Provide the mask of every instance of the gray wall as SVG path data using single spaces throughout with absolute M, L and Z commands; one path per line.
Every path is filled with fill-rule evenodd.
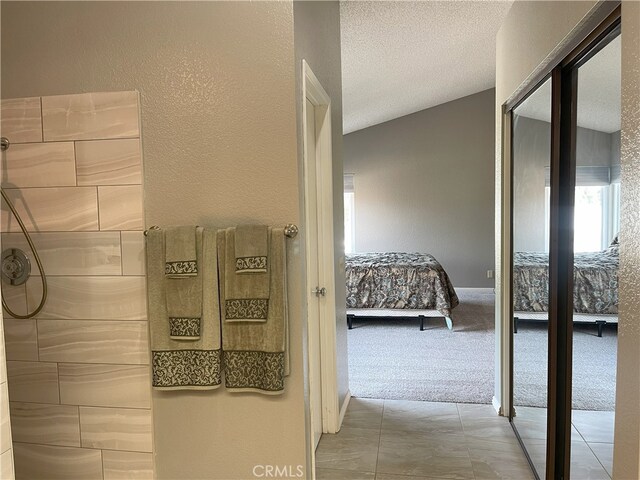
M 300 222 L 300 201 L 297 144 L 293 4 L 287 2 L 2 2 L 2 94 L 4 98 L 103 91 L 137 90 L 141 91 L 146 225 L 190 224 L 219 225 L 253 222 L 281 225 Z M 302 262 L 298 238 L 290 243 L 289 293 L 292 373 L 283 396 L 233 395 L 222 389 L 211 392 L 153 392 L 155 458 L 158 479 L 197 478 L 216 479 L 251 478 L 254 464 L 305 465 L 304 400 L 302 310 Z
M 545 167 L 550 166 L 550 123 L 521 116 L 515 114 L 513 122 L 513 179 L 514 251 L 542 252 L 546 250 L 545 239 Z M 577 131 L 576 146 L 576 158 L 578 166 L 609 166 L 619 162 L 619 144 L 620 132 L 607 133 L 579 127 Z
M 346 173 L 354 173 L 356 210 L 356 252 L 379 251 L 424 252 L 433 254 L 448 272 L 456 287 L 493 287 L 493 280 L 487 279 L 486 271 L 494 268 L 494 89 L 476 94 L 346 135 L 344 139 L 344 169 Z
M 349 389 L 348 380 L 347 332 L 346 321 L 346 292 L 344 266 L 343 176 L 342 93 L 340 30 L 340 11 L 339 2 L 314 1 L 294 2 L 294 24 L 297 86 L 298 94 L 297 110 L 298 116 L 298 130 L 302 133 L 302 90 L 301 67 L 303 58 L 307 62 L 331 98 L 332 144 L 334 201 L 334 222 L 335 282 L 338 389 L 338 403 L 342 405 Z M 298 157 L 302 159 L 302 135 L 298 137 Z

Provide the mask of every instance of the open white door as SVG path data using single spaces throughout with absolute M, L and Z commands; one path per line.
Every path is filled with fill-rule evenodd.
M 307 64 L 303 60 L 303 80 L 304 194 L 305 203 L 304 226 L 306 246 L 306 294 L 308 317 L 308 363 L 312 446 L 316 448 L 322 433 L 334 433 L 338 430 L 339 414 L 337 391 L 336 352 L 336 332 L 333 219 L 333 179 L 331 132 L 331 108 L 330 99 Z

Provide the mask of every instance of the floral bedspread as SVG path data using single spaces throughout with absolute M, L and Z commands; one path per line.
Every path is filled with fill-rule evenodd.
M 358 253 L 346 255 L 346 264 L 347 308 L 400 309 L 413 309 L 436 310 L 446 317 L 451 317 L 451 311 L 459 302 L 457 295 L 447 274 L 441 265 L 432 255 L 416 253 Z
M 614 245 L 602 251 L 596 252 L 574 253 L 574 312 L 590 314 L 618 314 L 618 246 Z M 549 259 L 547 253 L 516 252 L 514 256 L 513 289 L 514 311 L 535 312 L 548 312 L 549 284 Z

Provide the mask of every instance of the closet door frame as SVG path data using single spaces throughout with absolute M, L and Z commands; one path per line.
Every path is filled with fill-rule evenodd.
M 567 55 L 551 71 L 551 153 L 550 164 L 551 186 L 550 209 L 548 347 L 548 385 L 546 465 L 546 480 L 566 480 L 570 479 L 573 332 L 573 260 L 576 151 L 578 81 L 578 69 L 620 33 L 621 9 L 618 1 L 616 8 Z M 510 393 L 509 416 L 513 420 L 513 306 L 512 289 L 510 284 L 508 290 L 510 294 L 509 323 L 511 327 L 509 387 Z M 547 75 L 516 100 L 505 106 L 505 122 L 512 126 L 513 109 L 548 79 Z M 510 254 L 508 258 L 512 281 L 513 275 L 513 188 L 510 188 Z M 509 128 L 510 136 L 508 140 L 511 178 L 513 174 L 513 156 L 511 150 L 513 131 Z M 535 469 L 515 427 L 513 428 L 534 471 Z

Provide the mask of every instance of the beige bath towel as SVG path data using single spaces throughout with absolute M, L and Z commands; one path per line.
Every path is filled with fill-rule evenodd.
M 196 276 L 198 272 L 196 254 L 196 227 L 192 226 L 172 226 L 165 229 L 165 273 L 168 277 L 177 278 Z
M 285 241 L 283 229 L 270 229 L 269 269 L 270 281 L 270 303 L 267 322 L 226 322 L 224 310 L 222 325 L 224 368 L 226 388 L 233 392 L 255 392 L 267 394 L 281 394 L 284 390 L 284 378 L 289 372 L 288 323 L 286 287 L 286 260 Z M 229 230 L 220 230 L 218 234 L 218 261 L 221 278 L 225 278 L 226 270 L 234 265 L 233 248 L 229 248 Z M 221 299 L 227 299 L 225 282 L 221 282 Z
M 239 274 L 266 273 L 268 268 L 268 227 L 265 225 L 241 225 L 236 227 L 235 236 L 235 248 L 236 266 L 235 271 Z
M 148 313 L 149 317 L 153 378 L 152 384 L 155 389 L 172 390 L 188 389 L 200 390 L 217 388 L 221 382 L 221 350 L 216 241 L 216 229 L 203 229 L 197 244 L 197 258 L 200 259 L 199 271 L 202 278 L 202 310 L 200 339 L 189 342 L 171 340 L 169 319 L 166 306 L 166 283 L 180 281 L 167 278 L 164 269 L 164 236 L 162 230 L 149 230 L 147 239 Z
M 235 250 L 236 228 L 232 227 L 225 230 L 226 244 L 225 265 L 225 273 L 221 277 L 224 281 L 226 295 L 224 303 L 225 317 L 227 322 L 267 322 L 270 305 L 270 272 L 258 273 L 253 273 L 241 275 L 236 274 L 236 255 Z
M 179 227 L 170 227 L 164 231 L 165 253 L 165 276 L 166 306 L 169 323 L 170 335 L 173 340 L 192 341 L 200 338 L 202 307 L 202 274 L 197 272 L 202 269 L 202 242 L 203 228 L 193 226 L 181 226 Z M 185 252 L 189 252 L 184 255 L 192 255 L 194 267 L 189 269 L 189 274 L 168 274 L 168 265 L 179 263 L 170 261 Z M 178 242 L 186 243 L 181 249 Z M 189 253 L 193 246 L 193 254 Z M 173 247 L 169 248 L 170 243 Z M 186 256 L 182 258 L 190 258 Z

